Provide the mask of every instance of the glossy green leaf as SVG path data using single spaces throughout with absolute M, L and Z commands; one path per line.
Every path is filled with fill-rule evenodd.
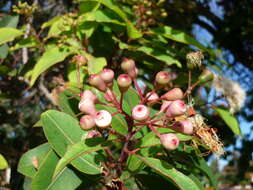
M 6 160 L 2 154 L 0 154 L 0 170 L 8 168 L 8 164 Z
M 43 128 L 45 135 L 53 149 L 61 156 L 64 155 L 69 145 L 72 145 L 82 140 L 82 139 L 87 132 L 82 130 L 79 125 L 78 121 L 69 115 L 55 110 L 50 110 L 43 113 L 41 117 L 43 125 Z M 71 162 L 74 167 L 83 172 L 89 174 L 98 174 L 102 172 L 100 163 L 101 159 L 97 153 L 92 153 L 82 156 L 81 156 Z
M 46 143 L 41 145 L 40 145 L 30 150 L 24 154 L 22 156 L 18 164 L 18 172 L 19 172 L 26 176 L 30 177 L 34 177 L 37 171 L 33 163 L 35 158 L 38 162 L 40 167 L 40 163 L 41 163 L 43 158 L 51 149 L 48 143 Z
M 125 23 L 122 23 L 121 21 L 114 17 L 110 17 L 109 13 L 104 10 L 96 10 L 98 11 L 94 11 L 87 14 L 84 14 L 82 18 L 82 21 L 86 21 L 84 22 L 90 21 L 90 22 L 92 21 L 100 23 L 110 23 L 119 25 L 124 26 L 125 26 Z
M 45 28 L 50 27 L 47 38 L 54 37 L 58 36 L 60 34 L 64 31 L 67 31 L 71 29 L 71 26 L 65 23 L 71 22 L 72 20 L 71 18 L 66 16 L 67 15 L 61 15 L 63 16 L 59 16 L 55 17 L 47 22 L 43 23 L 42 27 L 40 28 L 44 29 Z
M 234 134 L 239 135 L 241 134 L 241 132 L 238 121 L 237 120 L 229 111 L 221 108 L 215 108 L 215 110 L 225 122 L 229 128 L 233 131 Z
M 58 190 L 62 189 L 63 186 L 65 190 L 73 190 L 77 188 L 81 183 L 81 181 L 77 175 L 71 170 L 68 168 L 66 166 L 56 178 L 52 178 L 54 170 L 59 159 L 55 152 L 51 149 L 44 157 L 37 172 L 32 181 L 31 188 L 31 190 L 37 190 L 41 189 L 46 190 Z
M 57 176 L 67 165 L 68 164 L 73 160 L 83 155 L 98 151 L 98 150 L 102 150 L 104 148 L 100 145 L 94 145 L 94 143 L 89 143 L 89 140 L 85 140 L 87 141 L 81 141 L 72 145 L 71 145 L 67 148 L 66 152 L 62 158 L 61 158 L 56 167 L 54 174 L 54 176 Z M 93 139 L 91 140 L 96 140 L 94 139 Z
M 7 44 L 4 44 L 0 46 L 0 59 L 5 59 L 6 58 L 8 54 L 8 50 L 9 48 Z
M 23 33 L 23 32 L 17 29 L 13 28 L 9 28 L 5 27 L 7 28 L 0 28 L 0 45 L 4 44 L 4 43 L 12 41 L 16 38 L 22 35 Z
M 162 26 L 164 27 L 161 27 L 154 29 L 154 32 L 160 34 L 169 39 L 182 43 L 196 46 L 197 47 L 202 50 L 207 51 L 207 48 L 192 37 L 189 35 L 181 31 L 171 28 L 173 27 L 166 26 Z
M 70 115 L 73 117 L 77 117 L 75 115 L 75 113 L 72 108 L 71 105 L 70 98 L 65 94 L 67 93 L 62 92 L 64 93 L 59 94 L 59 105 L 61 108 L 61 110 Z
M 6 15 L 0 18 L 0 27 L 5 27 L 16 28 L 19 20 L 19 16 L 16 16 Z
M 126 49 L 130 51 L 138 51 L 143 53 L 154 58 L 167 64 L 168 65 L 176 64 L 178 67 L 182 67 L 181 63 L 176 59 L 174 58 L 166 52 L 158 49 L 156 48 L 145 46 L 131 46 L 119 41 L 119 47 L 122 49 Z
M 30 37 L 29 38 L 23 39 L 22 38 L 19 42 L 15 43 L 15 45 L 9 49 L 12 51 L 22 48 L 27 47 L 34 47 L 38 44 L 38 40 L 36 38 Z
M 88 73 L 91 74 L 96 74 L 103 70 L 103 69 L 107 64 L 106 59 L 103 57 L 99 57 L 97 58 L 90 55 L 91 56 L 87 56 L 88 62 Z
M 179 189 L 184 190 L 199 190 L 199 187 L 187 176 L 182 173 L 166 162 L 162 160 L 156 159 L 154 158 L 144 157 L 137 155 L 138 158 L 148 166 L 153 169 L 154 169 L 155 172 L 161 175 L 166 179 L 171 182 L 175 184 Z
M 63 47 L 54 46 L 52 47 L 47 49 L 42 56 L 38 61 L 35 66 L 32 72 L 32 75 L 30 83 L 31 87 L 35 82 L 36 80 L 39 76 L 41 74 L 49 68 L 57 63 L 61 62 L 62 61 L 68 56 L 78 50 L 72 47 L 62 46 Z
M 131 21 L 129 21 L 125 13 L 114 3 L 110 0 L 102 0 L 104 1 L 98 0 L 84 0 L 82 1 L 98 2 L 102 4 L 113 11 L 120 16 L 120 18 L 124 20 L 126 24 L 127 29 L 127 33 L 129 37 L 133 39 L 140 38 L 142 36 L 141 32 L 137 30 Z

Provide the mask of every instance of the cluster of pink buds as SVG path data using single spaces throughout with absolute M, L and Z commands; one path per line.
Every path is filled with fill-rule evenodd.
M 114 72 L 110 69 L 105 68 L 104 70 L 97 74 L 90 75 L 89 80 L 89 84 L 104 93 L 104 98 L 107 103 L 102 103 L 108 106 L 117 108 L 117 112 L 111 113 L 105 110 L 96 110 L 95 104 L 101 103 L 93 92 L 89 90 L 85 90 L 81 95 L 81 99 L 79 103 L 79 108 L 81 112 L 85 114 L 85 115 L 81 117 L 80 122 L 81 128 L 85 130 L 91 130 L 88 137 L 91 138 L 100 134 L 94 129 L 95 125 L 99 128 L 107 128 L 111 125 L 112 119 L 112 115 L 121 114 L 127 120 L 132 137 L 135 132 L 139 130 L 144 126 L 148 126 L 160 139 L 162 145 L 168 150 L 173 150 L 177 148 L 180 142 L 175 133 L 181 133 L 187 135 L 192 135 L 194 132 L 194 128 L 188 114 L 188 107 L 183 100 L 185 96 L 184 92 L 179 88 L 175 87 L 164 93 L 164 89 L 168 89 L 169 83 L 171 84 L 173 79 L 169 73 L 165 71 L 161 71 L 156 74 L 154 84 L 154 89 L 145 93 L 138 84 L 137 80 L 138 70 L 133 59 L 124 59 L 120 66 L 124 72 L 124 73 L 118 75 L 117 80 L 117 85 L 121 93 L 121 97 L 117 97 L 112 87 L 113 87 Z M 137 93 L 140 97 L 140 103 L 132 108 L 132 114 L 128 115 L 123 108 L 124 95 L 132 84 L 135 88 Z M 151 114 L 150 108 L 156 104 L 161 104 L 160 109 L 155 114 Z M 166 128 L 171 129 L 175 132 L 164 134 L 160 134 L 158 128 Z M 132 139 L 128 135 L 127 140 Z

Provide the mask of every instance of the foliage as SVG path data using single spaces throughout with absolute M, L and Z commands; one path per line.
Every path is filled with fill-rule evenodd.
M 86 83 L 89 75 L 99 73 L 105 66 L 114 69 L 116 77 L 121 73 L 120 64 L 125 56 L 134 59 L 139 70 L 138 81 L 143 80 L 147 85 L 147 89 L 152 90 L 152 80 L 158 71 L 165 70 L 175 75 L 175 79 L 164 90 L 177 86 L 181 86 L 184 92 L 190 89 L 191 83 L 199 85 L 198 77 L 205 67 L 212 67 L 213 63 L 204 62 L 200 68 L 196 68 L 189 72 L 186 63 L 185 54 L 195 49 L 201 49 L 209 60 L 218 60 L 212 49 L 206 47 L 188 34 L 171 26 L 166 26 L 163 19 L 159 19 L 156 15 L 153 19 L 161 23 L 155 24 L 140 25 L 143 21 L 135 17 L 134 3 L 108 0 L 83 0 L 76 4 L 77 9 L 72 12 L 57 15 L 37 26 L 32 24 L 27 15 L 20 5 L 14 8 L 26 19 L 24 26 L 17 26 L 17 16 L 6 15 L 2 21 L 0 32 L 0 56 L 2 60 L 11 55 L 24 54 L 29 55 L 29 61 L 23 60 L 18 74 L 8 67 L 8 60 L 0 69 L 5 78 L 19 75 L 26 84 L 21 88 L 20 93 L 27 87 L 41 91 L 45 97 L 39 102 L 44 106 L 48 106 L 48 100 L 52 103 L 54 110 L 45 111 L 37 124 L 38 128 L 42 127 L 47 143 L 36 147 L 23 155 L 18 166 L 18 171 L 31 179 L 30 189 L 59 189 L 63 186 L 67 189 L 86 188 L 91 186 L 95 189 L 105 185 L 109 189 L 125 188 L 132 189 L 147 189 L 151 181 L 155 180 L 160 181 L 161 188 L 192 189 L 204 189 L 201 179 L 208 178 L 211 186 L 217 190 L 217 181 L 203 158 L 199 154 L 204 148 L 215 152 L 215 147 L 204 144 L 200 134 L 198 139 L 178 135 L 183 142 L 178 150 L 172 151 L 164 150 L 161 146 L 161 142 L 147 126 L 140 131 L 135 137 L 142 140 L 133 147 L 142 149 L 131 155 L 120 165 L 121 169 L 117 169 L 117 161 L 111 161 L 108 152 L 108 146 L 116 158 L 120 160 L 121 150 L 125 143 L 112 141 L 119 135 L 126 135 L 129 129 L 129 124 L 127 119 L 118 114 L 114 116 L 111 125 L 117 135 L 105 130 L 102 134 L 102 138 L 84 139 L 88 132 L 81 130 L 78 121 L 80 117 L 78 107 L 79 98 L 78 94 L 84 89 L 92 89 L 100 100 L 104 101 L 103 94 Z M 197 101 L 195 109 L 208 118 L 217 112 L 222 126 L 225 122 L 236 135 L 241 134 L 236 118 L 228 113 L 227 108 L 219 108 L 215 101 L 208 110 L 198 107 L 198 103 L 206 105 L 205 99 L 200 99 L 198 92 L 194 86 L 188 96 L 187 103 L 189 107 L 193 107 L 192 100 Z M 129 115 L 140 100 L 138 89 L 130 88 L 124 95 L 122 108 Z M 98 105 L 97 109 L 104 109 L 114 114 L 115 109 L 104 105 Z M 12 93 L 7 92 L 2 101 L 8 102 Z M 121 99 L 119 90 L 115 84 L 114 89 L 117 98 Z M 206 81 L 202 87 L 210 91 L 210 82 Z M 85 56 L 85 62 L 78 61 L 78 56 Z M 38 120 L 38 112 L 28 113 L 28 119 L 33 113 Z M 32 91 L 27 91 L 25 96 L 33 96 Z M 31 6 L 29 10 L 36 14 L 36 9 Z M 159 128 L 158 132 L 164 133 L 170 132 Z M 154 105 L 153 114 L 160 108 Z M 205 127 L 204 132 L 213 135 Z M 180 155 L 184 155 L 185 160 L 180 159 Z M 114 162 L 115 166 L 109 166 Z M 50 88 L 51 93 L 46 89 Z M 197 149 L 196 144 L 200 145 Z

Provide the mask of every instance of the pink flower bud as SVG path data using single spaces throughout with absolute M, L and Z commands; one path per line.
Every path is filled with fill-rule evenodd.
M 80 101 L 78 106 L 80 111 L 86 114 L 93 115 L 96 113 L 96 109 L 94 104 L 95 103 L 90 100 L 82 100 Z
M 82 129 L 87 130 L 88 130 L 94 127 L 95 126 L 95 122 L 92 116 L 90 115 L 85 115 L 81 117 L 80 122 L 79 122 Z
M 111 90 L 107 89 L 107 90 L 104 95 L 105 100 L 108 102 L 112 102 L 114 98 L 113 94 Z
M 121 65 L 122 70 L 125 72 L 127 72 L 135 68 L 135 64 L 134 60 L 125 58 L 122 62 Z
M 167 110 L 167 109 L 172 102 L 173 101 L 164 101 L 160 109 L 160 112 L 166 112 Z
M 148 108 L 144 105 L 138 105 L 134 107 L 132 111 L 132 116 L 134 120 L 142 121 L 148 118 L 148 117 L 150 113 Z
M 160 136 L 160 140 L 163 146 L 168 150 L 174 150 L 178 147 L 179 143 L 179 139 L 178 138 L 175 134 L 171 133 L 167 133 L 169 134 L 163 134 Z
M 85 65 L 87 62 L 87 58 L 85 56 L 81 55 L 76 55 L 75 58 L 77 63 L 79 63 L 81 65 Z
M 104 110 L 102 110 L 98 111 L 95 115 L 94 120 L 97 126 L 101 128 L 105 128 L 109 126 L 110 125 L 112 121 L 112 117 L 110 113 L 108 111 Z
M 88 132 L 86 137 L 85 138 L 85 139 L 89 139 L 97 137 L 101 137 L 101 135 L 98 131 L 94 130 L 92 130 Z
M 133 79 L 137 77 L 138 73 L 138 70 L 135 66 L 134 68 L 128 71 L 127 72 L 128 75 Z
M 171 76 L 166 72 L 165 71 L 161 71 L 157 73 L 155 79 L 157 83 L 161 85 L 165 85 L 171 80 Z
M 114 75 L 114 71 L 110 69 L 106 68 L 104 68 L 102 72 L 100 74 L 101 79 L 106 83 L 109 83 L 113 81 Z
M 80 96 L 81 96 L 81 100 L 84 101 L 85 100 L 89 100 L 95 103 L 97 101 L 97 97 L 96 96 L 93 92 L 89 90 L 86 90 L 82 92 Z
M 171 117 L 173 117 L 182 115 L 186 112 L 187 108 L 185 103 L 183 102 L 185 101 L 179 100 L 174 100 L 176 101 L 172 101 L 170 105 L 168 107 L 166 112 L 166 116 Z
M 157 93 L 153 92 L 148 92 L 146 95 L 147 101 L 150 102 L 155 102 L 159 100 L 159 97 Z
M 121 92 L 125 92 L 130 86 L 132 82 L 132 80 L 129 75 L 125 74 L 121 74 L 117 79 L 117 81 L 119 88 L 121 91 Z
M 91 76 L 90 74 L 89 81 L 90 85 L 93 86 L 99 90 L 104 92 L 106 89 L 106 85 L 105 83 L 100 76 L 101 75 L 92 74 Z
M 187 135 L 192 135 L 194 131 L 192 123 L 188 118 L 187 120 L 183 120 L 175 123 L 171 128 L 176 131 Z
M 182 99 L 184 94 L 183 95 L 183 91 L 179 88 L 173 88 L 173 89 L 169 91 L 163 95 L 162 94 L 161 99 L 167 100 L 168 101 L 172 101 Z

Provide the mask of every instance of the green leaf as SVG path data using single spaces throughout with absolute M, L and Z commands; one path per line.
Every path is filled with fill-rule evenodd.
M 76 143 L 82 140 L 82 139 L 87 132 L 82 130 L 79 125 L 78 121 L 69 115 L 55 110 L 50 110 L 43 113 L 41 117 L 43 125 L 43 129 L 46 137 L 48 141 L 52 147 L 60 156 L 64 156 L 68 146 Z M 100 163 L 101 156 L 97 153 L 92 153 L 82 156 L 81 156 L 71 162 L 74 167 L 83 172 L 89 174 L 101 174 L 102 170 Z
M 153 158 L 144 157 L 137 155 L 138 158 L 148 166 L 152 168 L 157 173 L 163 176 L 169 181 L 175 184 L 179 189 L 184 190 L 199 190 L 199 187 L 188 177 L 182 173 L 166 162 L 165 161 Z
M 23 32 L 17 29 L 13 28 L 0 28 L 0 45 L 4 44 L 4 43 L 12 41 L 16 38 L 22 35 L 23 33 Z
M 138 48 L 135 50 L 140 51 L 156 59 L 164 62 L 168 65 L 176 64 L 179 67 L 181 67 L 181 63 L 176 59 L 169 55 L 165 52 L 162 52 L 158 50 L 155 48 L 144 46 Z
M 100 5 L 100 3 L 96 2 L 89 2 L 83 1 L 85 2 L 80 2 L 79 7 L 79 11 L 81 14 L 88 13 L 94 11 L 98 9 Z
M 229 128 L 233 131 L 234 134 L 239 135 L 241 134 L 241 131 L 237 120 L 232 114 L 231 115 L 229 111 L 221 108 L 214 108 L 214 109 L 220 116 L 225 122 Z
M 106 59 L 103 57 L 101 57 L 97 58 L 90 55 L 91 56 L 87 56 L 88 62 L 88 73 L 91 74 L 96 74 L 103 70 L 104 66 L 108 65 L 107 64 Z
M 71 101 L 67 95 L 67 94 L 68 93 L 64 92 L 60 94 L 59 95 L 59 105 L 61 108 L 61 110 L 70 115 L 73 117 L 77 117 L 75 115 L 75 113 L 72 108 L 71 106 L 72 106 L 70 101 Z
M 60 160 L 57 165 L 54 173 L 54 177 L 58 175 L 64 168 L 68 164 L 73 160 L 83 155 L 98 151 L 98 150 L 102 150 L 104 148 L 100 145 L 92 145 L 92 143 L 89 144 L 89 140 L 85 140 L 87 141 L 81 141 L 72 145 L 67 148 L 66 152 L 62 158 Z M 91 140 L 95 140 L 97 139 L 93 139 Z
M 19 172 L 26 176 L 30 177 L 34 177 L 37 171 L 33 164 L 33 159 L 36 159 L 38 162 L 40 167 L 40 164 L 43 158 L 51 149 L 48 143 L 46 143 L 41 145 L 40 145 L 30 150 L 24 154 L 23 155 L 20 160 L 18 164 L 18 172 Z
M 37 190 L 41 189 L 46 190 L 58 190 L 63 188 L 63 186 L 65 190 L 73 190 L 77 188 L 81 183 L 81 181 L 73 171 L 68 168 L 65 167 L 62 171 L 57 177 L 52 179 L 53 173 L 57 163 L 59 159 L 54 151 L 51 149 L 44 157 L 38 170 L 32 181 L 31 188 L 31 190 Z
M 0 27 L 5 27 L 16 28 L 19 20 L 19 16 L 16 16 L 7 15 L 3 16 L 0 20 Z
M 7 44 L 4 44 L 0 46 L 0 59 L 5 59 L 6 58 L 8 54 L 8 50 L 9 48 Z
M 15 43 L 15 45 L 9 49 L 12 51 L 22 48 L 27 47 L 34 47 L 38 44 L 38 40 L 37 39 L 33 37 L 28 37 L 30 38 L 23 39 L 22 38 L 19 42 Z
M 131 21 L 129 20 L 128 19 L 125 13 L 114 3 L 110 0 L 83 0 L 84 2 L 87 1 L 94 2 L 98 2 L 102 4 L 113 11 L 120 16 L 120 18 L 124 20 L 126 24 L 127 29 L 127 33 L 129 37 L 133 39 L 140 38 L 142 36 L 141 32 L 137 30 Z
M 192 37 L 189 35 L 181 31 L 171 28 L 173 27 L 166 26 L 162 26 L 164 27 L 160 27 L 153 30 L 154 32 L 162 35 L 166 38 L 182 43 L 196 46 L 197 47 L 202 50 L 207 51 L 208 51 L 207 48 Z
M 72 47 L 64 46 L 61 47 L 55 46 L 52 47 L 47 49 L 42 56 L 38 61 L 35 66 L 32 72 L 32 75 L 30 83 L 31 87 L 35 82 L 36 80 L 39 76 L 41 74 L 49 68 L 57 63 L 61 62 L 62 61 L 68 56 L 76 51 L 77 51 L 77 49 Z
M 123 23 L 115 17 L 111 16 L 110 18 L 110 13 L 108 11 L 104 10 L 96 10 L 98 11 L 91 12 L 87 14 L 84 14 L 82 18 L 83 23 L 85 20 L 85 22 L 90 21 L 90 22 L 92 21 L 100 23 L 111 23 L 123 26 L 125 26 L 125 24 Z
M 61 15 L 63 16 L 57 16 L 48 21 L 44 23 L 43 24 L 41 27 L 42 29 L 46 28 L 50 26 L 50 27 L 47 38 L 54 37 L 58 36 L 60 34 L 64 31 L 67 31 L 71 29 L 70 25 L 65 24 L 66 21 L 67 23 L 67 19 L 70 19 L 70 18 L 65 15 Z M 68 21 L 72 22 L 70 20 Z
M 0 154 L 0 170 L 8 168 L 8 164 L 6 160 L 3 156 L 4 155 Z
M 120 49 L 126 49 L 130 51 L 138 51 L 143 53 L 154 58 L 167 64 L 168 65 L 176 64 L 178 67 L 182 67 L 181 63 L 176 59 L 174 58 L 166 52 L 162 50 L 160 50 L 156 48 L 145 46 L 131 46 L 118 40 L 115 40 L 119 42 L 119 45 Z

